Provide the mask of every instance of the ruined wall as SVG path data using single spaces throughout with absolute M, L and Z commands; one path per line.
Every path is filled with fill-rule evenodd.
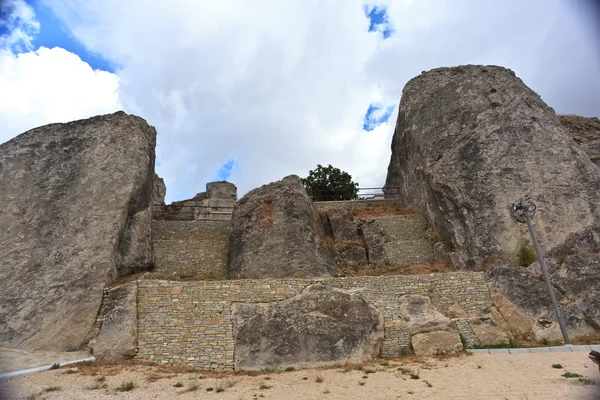
M 190 199 L 174 202 L 168 205 L 160 204 L 156 204 L 153 208 L 153 218 L 163 220 L 209 220 L 230 221 L 237 196 L 237 189 L 234 184 L 224 181 L 217 182 L 210 182 L 206 184 L 206 191 L 199 193 Z
M 208 220 L 186 221 L 154 220 L 152 224 L 152 240 L 155 257 L 155 273 L 172 275 L 177 274 L 181 277 L 194 277 L 202 279 L 212 279 L 226 276 L 227 272 L 228 237 L 229 221 L 214 221 Z
M 491 300 L 483 273 L 453 273 L 434 275 L 346 277 L 342 278 L 205 281 L 184 282 L 160 280 L 141 280 L 138 284 L 138 351 L 136 357 L 138 361 L 186 365 L 195 368 L 233 370 L 234 339 L 231 312 L 233 302 L 254 303 L 281 301 L 301 293 L 306 286 L 316 283 L 323 283 L 334 287 L 357 292 L 381 310 L 385 319 L 385 339 L 381 349 L 381 356 L 396 356 L 410 351 L 410 336 L 397 327 L 404 321 L 398 307 L 398 298 L 405 294 L 418 294 L 430 296 L 434 304 L 444 313 L 451 305 L 459 305 L 468 315 L 481 316 L 489 312 Z

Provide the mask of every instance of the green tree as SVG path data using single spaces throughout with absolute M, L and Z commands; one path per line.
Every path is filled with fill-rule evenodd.
M 349 200 L 354 200 L 358 198 L 358 188 L 359 184 L 352 181 L 351 175 L 331 165 L 324 167 L 318 164 L 316 169 L 309 171 L 308 177 L 302 180 L 308 194 L 314 201 L 326 201 Z

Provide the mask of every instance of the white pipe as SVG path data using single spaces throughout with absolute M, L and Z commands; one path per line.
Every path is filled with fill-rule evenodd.
M 48 365 L 46 366 L 37 367 L 24 370 L 15 371 L 4 374 L 0 374 L 0 379 L 6 379 L 18 376 L 51 369 L 52 365 Z M 61 367 L 67 365 L 87 361 L 94 361 L 96 360 L 94 356 L 90 356 L 92 357 L 87 357 L 82 359 L 70 361 L 66 361 L 62 363 L 59 363 Z

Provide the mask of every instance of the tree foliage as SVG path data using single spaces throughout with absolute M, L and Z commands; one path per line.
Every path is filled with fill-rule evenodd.
M 308 177 L 302 180 L 308 194 L 314 201 L 326 201 L 349 200 L 354 200 L 358 198 L 358 188 L 359 184 L 352 181 L 351 175 L 331 165 L 324 167 L 318 164 L 316 169 L 309 171 Z

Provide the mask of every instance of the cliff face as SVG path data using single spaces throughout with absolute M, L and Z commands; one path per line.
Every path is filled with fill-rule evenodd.
M 104 286 L 117 276 L 144 269 L 152 262 L 150 236 L 156 133 L 142 118 L 118 113 L 62 124 L 51 124 L 31 130 L 0 146 L 0 246 L 0 346 L 28 349 L 73 350 L 80 347 L 92 337 L 95 319 L 100 307 Z
M 588 156 L 590 160 L 600 167 L 600 121 L 597 117 L 589 118 L 573 115 L 566 115 L 562 116 L 559 116 L 560 123 L 566 127 L 575 141 Z
M 426 72 L 408 82 L 404 89 L 392 144 L 392 154 L 386 182 L 386 197 L 398 197 L 424 215 L 438 235 L 451 241 L 468 268 L 477 268 L 486 258 L 514 253 L 520 239 L 528 237 L 526 227 L 513 221 L 510 214 L 510 206 L 524 196 L 530 196 L 538 205 L 535 224 L 545 250 L 565 251 L 574 245 L 598 249 L 600 242 L 600 170 L 570 136 L 566 128 L 559 123 L 553 110 L 549 107 L 510 70 L 494 66 L 462 66 L 453 68 L 440 68 Z

